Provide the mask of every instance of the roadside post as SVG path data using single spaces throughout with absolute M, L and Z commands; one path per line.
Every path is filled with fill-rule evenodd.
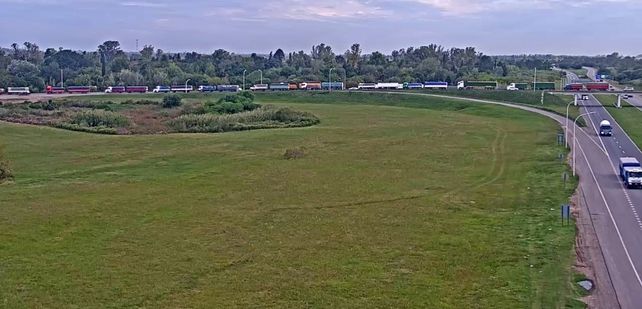
M 618 95 L 617 106 L 618 109 L 622 108 L 621 102 L 622 100 L 622 95 Z
M 544 101 L 545 91 L 542 91 L 541 96 L 541 105 L 544 105 Z
M 566 220 L 566 225 L 570 225 L 570 206 L 569 204 L 565 204 L 561 206 L 561 213 L 562 221 L 562 225 L 564 225 L 564 221 Z
M 565 171 L 562 176 L 563 181 L 564 185 L 564 189 L 566 189 L 566 185 L 568 180 L 568 173 Z
M 574 95 L 574 106 L 577 106 L 578 104 L 578 95 L 576 95 L 578 94 Z

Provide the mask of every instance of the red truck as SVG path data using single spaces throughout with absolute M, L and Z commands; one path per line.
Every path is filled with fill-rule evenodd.
M 67 88 L 67 92 L 71 94 L 82 94 L 89 93 L 91 89 L 91 87 L 87 86 L 68 86 Z
M 299 84 L 299 89 L 306 90 L 320 90 L 322 89 L 321 84 L 321 82 L 315 81 L 310 81 L 308 82 L 304 82 Z
M 148 87 L 146 86 L 127 86 L 126 88 L 126 92 L 129 93 L 144 93 L 148 92 Z
M 603 82 L 593 82 L 585 84 L 588 91 L 607 91 L 611 88 L 610 87 L 609 83 Z
M 65 89 L 66 88 L 62 87 L 46 86 L 46 93 L 49 94 L 61 94 L 65 93 Z

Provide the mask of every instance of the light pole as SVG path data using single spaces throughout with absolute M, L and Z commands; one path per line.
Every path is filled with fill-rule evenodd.
M 572 150 L 573 154 L 573 176 L 577 175 L 576 174 L 576 128 L 577 127 L 576 123 L 579 118 L 586 115 L 594 114 L 596 112 L 590 112 L 579 115 L 574 121 L 573 138 L 573 146 Z
M 567 149 L 569 145 L 567 140 L 568 136 L 568 132 L 569 128 L 568 127 L 569 115 L 569 111 L 570 105 L 574 103 L 575 102 L 571 102 L 567 105 L 566 112 L 566 116 L 565 133 L 565 144 Z
M 332 85 L 331 74 L 334 69 L 335 68 L 330 68 L 328 75 L 329 82 L 328 86 L 329 88 L 329 92 L 333 91 L 332 90 Z
M 187 79 L 185 83 L 185 93 L 188 93 L 188 88 L 187 88 L 188 86 L 188 82 L 192 79 Z
M 248 70 L 244 69 L 243 74 L 243 90 L 245 90 L 246 86 L 246 81 L 245 83 L 246 78 L 245 77 L 247 71 Z
M 260 84 L 263 84 L 263 75 L 262 70 L 259 69 L 258 71 L 260 72 Z

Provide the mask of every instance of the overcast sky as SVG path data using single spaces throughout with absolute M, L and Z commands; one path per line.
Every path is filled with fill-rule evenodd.
M 593 55 L 610 53 L 615 51 L 628 55 L 642 55 L 642 0 L 343 0 L 312 1 L 308 0 L 245 0 L 241 1 L 221 0 L 121 0 L 0 0 L 0 46 L 8 47 L 11 43 L 29 41 L 37 43 L 41 48 L 52 47 L 92 50 L 105 40 L 119 40 L 126 51 L 135 50 L 137 38 L 140 46 L 149 44 L 167 51 L 197 51 L 207 53 L 219 48 L 239 53 L 257 52 L 262 54 L 281 47 L 286 51 L 303 50 L 308 52 L 313 44 L 324 43 L 331 45 L 336 52 L 343 52 L 353 43 L 360 43 L 366 52 L 377 50 L 388 53 L 392 50 L 435 43 L 448 47 L 461 47 L 472 46 L 487 54 L 507 54 L 540 53 Z

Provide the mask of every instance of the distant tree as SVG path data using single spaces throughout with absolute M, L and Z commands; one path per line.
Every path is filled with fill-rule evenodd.
M 116 56 L 121 52 L 120 47 L 120 43 L 117 41 L 105 41 L 104 43 L 98 46 L 98 51 L 101 57 L 102 76 L 106 75 L 107 67 Z
M 360 44 L 354 43 L 348 51 L 346 51 L 345 56 L 347 62 L 353 69 L 357 69 L 360 61 L 361 57 L 362 50 L 361 49 Z

